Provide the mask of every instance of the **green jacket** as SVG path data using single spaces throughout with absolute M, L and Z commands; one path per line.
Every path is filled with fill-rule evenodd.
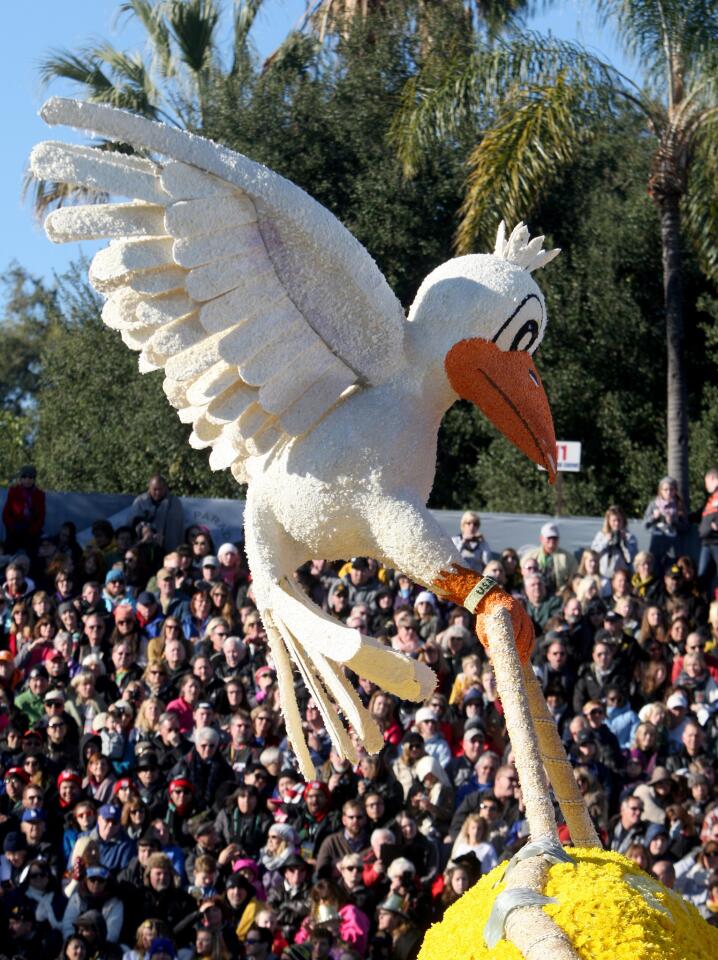
M 15 703 L 18 709 L 22 711 L 27 716 L 31 726 L 36 723 L 45 716 L 44 703 L 44 699 L 34 694 L 29 690 L 25 690 L 16 699 Z
M 577 569 L 577 562 L 573 554 L 559 548 L 552 554 L 554 575 L 556 580 L 556 593 L 560 591 L 569 584 Z M 537 559 L 540 572 L 544 572 L 546 568 L 548 557 L 541 546 L 524 553 L 524 558 L 529 557 Z

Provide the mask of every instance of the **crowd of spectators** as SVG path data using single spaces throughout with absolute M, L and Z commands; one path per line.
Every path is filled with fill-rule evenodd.
M 318 779 L 304 783 L 284 731 L 273 664 L 241 543 L 216 544 L 202 525 L 183 529 L 181 505 L 156 475 L 124 526 L 95 519 L 90 542 L 80 547 L 73 524 L 65 522 L 55 537 L 44 535 L 44 497 L 29 466 L 9 492 L 3 515 L 6 533 L 0 606 L 0 925 L 4 955 L 32 960 L 258 959 L 414 960 L 426 928 L 487 871 L 522 847 L 528 833 L 520 789 L 490 663 L 475 636 L 471 616 L 369 558 L 310 562 L 295 572 L 298 585 L 330 614 L 435 669 L 438 687 L 423 705 L 399 701 L 362 677 L 349 678 L 383 732 L 385 747 L 378 756 L 362 755 L 356 768 L 333 750 L 315 702 L 297 685 L 306 736 Z M 558 524 L 543 524 L 536 549 L 493 551 L 480 533 L 480 515 L 466 511 L 455 542 L 465 564 L 492 577 L 523 602 L 535 625 L 534 667 L 574 767 L 576 780 L 605 845 L 626 855 L 694 903 L 711 923 L 718 918 L 718 599 L 718 471 L 710 471 L 704 509 L 688 517 L 671 479 L 665 477 L 645 514 L 652 549 L 639 552 L 621 508 L 611 506 L 591 545 L 577 556 L 561 547 Z M 698 522 L 702 553 L 697 561 L 683 551 L 684 534 Z

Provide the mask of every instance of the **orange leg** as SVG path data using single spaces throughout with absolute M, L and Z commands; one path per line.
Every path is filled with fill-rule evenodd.
M 476 609 L 476 633 L 483 645 L 488 649 L 486 622 L 499 607 L 505 608 L 510 614 L 513 626 L 515 641 L 521 662 L 525 664 L 530 658 L 534 642 L 534 631 L 532 622 L 521 603 L 501 588 L 497 586 L 481 599 Z M 466 598 L 478 581 L 482 579 L 481 575 L 467 568 L 454 564 L 450 570 L 442 570 L 433 585 L 437 593 L 457 604 L 463 606 Z

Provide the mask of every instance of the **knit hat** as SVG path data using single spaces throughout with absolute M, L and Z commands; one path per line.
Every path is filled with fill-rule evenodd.
M 10 831 L 5 837 L 3 844 L 3 852 L 20 852 L 28 849 L 28 844 L 25 835 L 18 831 Z
M 177 956 L 173 941 L 171 939 L 163 937 L 155 937 L 152 941 L 147 955 L 151 958 L 159 954 L 166 954 L 173 958 Z
M 416 712 L 415 719 L 416 724 L 433 720 L 438 722 L 438 717 L 434 710 L 429 707 L 422 707 Z

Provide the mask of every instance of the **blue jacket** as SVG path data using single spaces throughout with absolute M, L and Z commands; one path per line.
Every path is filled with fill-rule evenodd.
M 115 839 L 103 840 L 98 837 L 98 842 L 100 850 L 100 863 L 115 874 L 126 867 L 130 860 L 136 854 L 136 844 L 121 831 Z
M 606 724 L 616 737 L 622 750 L 626 750 L 631 746 L 636 729 L 640 721 L 638 716 L 631 708 L 628 703 L 621 707 L 608 707 Z

